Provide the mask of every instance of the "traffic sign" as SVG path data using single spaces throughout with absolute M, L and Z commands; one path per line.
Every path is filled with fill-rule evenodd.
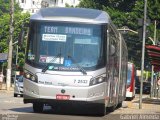
M 0 63 L 6 62 L 8 60 L 0 60 Z
M 7 60 L 8 54 L 9 53 L 0 53 L 0 62 L 5 62 Z

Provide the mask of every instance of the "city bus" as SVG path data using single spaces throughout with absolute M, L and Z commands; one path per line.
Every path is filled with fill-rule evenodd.
M 135 67 L 133 63 L 129 62 L 128 63 L 128 67 L 127 82 L 126 97 L 127 99 L 132 100 L 135 96 L 135 75 L 136 77 Z
M 33 103 L 33 111 L 41 113 L 47 104 L 56 110 L 68 105 L 68 110 L 72 106 L 84 108 L 89 111 L 96 110 L 96 113 L 100 115 L 105 115 L 107 109 L 113 111 L 117 106 L 121 106 L 126 97 L 125 95 L 126 91 L 127 71 L 128 53 L 126 44 L 122 36 L 115 26 L 106 12 L 98 10 L 83 8 L 43 8 L 31 16 L 30 19 L 25 62 L 24 71 L 24 103 Z

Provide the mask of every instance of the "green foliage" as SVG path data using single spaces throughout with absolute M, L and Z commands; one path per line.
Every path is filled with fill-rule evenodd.
M 101 9 L 102 11 L 103 7 L 107 7 L 117 9 L 119 11 L 127 12 L 131 11 L 135 4 L 135 1 L 137 0 L 81 0 L 80 5 L 79 3 L 79 7 L 90 8 L 97 9 Z
M 9 32 L 10 28 L 9 23 L 10 25 L 10 12 L 9 14 L 10 8 L 10 0 L 1 0 L 0 3 L 0 53 L 8 53 L 9 36 Z M 14 7 L 14 23 L 13 28 L 14 26 L 13 38 L 13 42 L 14 44 L 17 40 L 18 42 L 19 35 L 22 28 L 22 24 L 28 22 L 29 22 L 29 20 L 30 14 L 28 13 L 22 13 L 21 10 L 17 4 L 15 2 Z M 23 67 L 24 63 L 24 56 L 26 44 L 22 44 L 21 48 L 19 48 L 18 59 L 18 66 L 19 66 Z M 16 60 L 16 43 L 13 47 L 13 64 L 15 64 Z M 8 64 L 4 63 L 4 67 L 8 66 L 6 65 Z M 27 28 L 26 30 L 25 28 L 25 34 L 26 32 Z M 1 69 L 1 65 L 2 65 L 1 63 L 0 67 Z
M 24 29 L 25 31 L 25 37 L 27 33 L 27 29 L 23 27 L 24 24 L 29 22 L 30 13 L 29 15 L 29 13 L 25 13 L 17 12 L 14 17 L 15 18 L 14 29 L 14 42 L 18 41 L 20 34 L 21 30 Z M 20 46 L 18 52 L 19 50 L 18 55 L 18 65 L 19 67 L 23 67 L 24 63 L 25 54 L 26 42 L 26 38 L 24 38 L 24 44 L 23 44 Z M 15 58 L 14 56 L 13 61 L 15 61 L 16 57 Z M 16 46 L 14 46 L 15 51 L 16 50 Z
M 97 9 L 101 9 L 102 7 L 99 2 L 103 0 L 82 0 L 78 6 L 78 7 L 89 8 Z
M 7 13 L 8 14 L 10 10 L 10 3 L 9 5 L 10 1 L 11 0 L 0 0 L 0 16 L 4 14 L 5 13 Z M 15 3 L 14 11 L 16 12 L 21 10 L 20 9 L 17 3 Z
M 66 7 L 75 7 L 72 5 L 70 6 L 70 5 L 66 3 L 65 6 Z
M 0 16 L 4 14 L 5 13 L 9 13 L 9 8 L 10 8 L 9 4 L 9 0 L 1 0 L 0 3 Z
M 9 14 L 5 13 L 6 14 L 1 15 L 0 20 L 0 53 L 7 52 L 8 50 L 8 46 L 9 32 L 9 21 L 10 17 Z
M 131 29 L 137 32 L 140 26 L 138 24 L 138 18 L 143 18 L 144 16 L 144 0 L 81 0 L 79 7 L 90 8 L 103 10 L 107 12 L 110 16 L 114 24 L 119 28 L 120 28 L 123 26 L 127 26 Z M 158 34 L 160 31 L 160 1 L 158 0 L 148 0 L 147 5 L 147 18 L 151 20 L 151 22 L 148 27 L 147 25 L 147 30 L 149 31 L 149 35 L 152 39 L 154 36 L 154 28 L 155 30 L 154 23 L 155 19 L 157 22 L 157 37 L 156 41 L 159 41 L 160 37 L 160 34 Z M 138 35 L 131 33 L 127 33 L 129 34 L 124 35 L 128 48 L 129 56 L 129 61 L 134 61 L 134 62 L 140 69 L 141 63 L 138 61 L 141 61 L 142 41 L 142 40 L 138 38 Z M 146 44 L 152 44 L 151 40 L 147 38 L 146 39 Z M 144 60 L 147 61 L 147 59 Z

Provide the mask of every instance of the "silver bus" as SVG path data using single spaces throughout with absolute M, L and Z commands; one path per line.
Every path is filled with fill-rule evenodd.
M 33 103 L 33 112 L 42 112 L 45 105 L 49 105 L 56 109 L 57 107 L 65 105 L 82 105 L 76 107 L 84 107 L 85 109 L 96 110 L 96 114 L 105 115 L 107 109 L 113 111 L 117 106 L 121 106 L 123 101 L 125 100 L 126 92 L 127 68 L 128 53 L 125 41 L 112 22 L 109 16 L 106 12 L 98 10 L 81 8 L 44 8 L 30 17 L 29 31 L 27 45 L 24 75 L 24 103 Z

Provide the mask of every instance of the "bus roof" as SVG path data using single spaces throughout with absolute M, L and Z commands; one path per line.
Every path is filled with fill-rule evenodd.
M 52 8 L 44 8 L 40 9 L 37 13 L 33 14 L 30 19 L 33 20 L 40 20 L 57 21 L 64 21 L 77 22 L 81 22 L 98 23 L 109 23 L 110 19 L 109 15 L 105 12 L 100 10 L 93 9 L 81 8 L 64 8 L 60 7 L 58 8 L 54 7 Z

